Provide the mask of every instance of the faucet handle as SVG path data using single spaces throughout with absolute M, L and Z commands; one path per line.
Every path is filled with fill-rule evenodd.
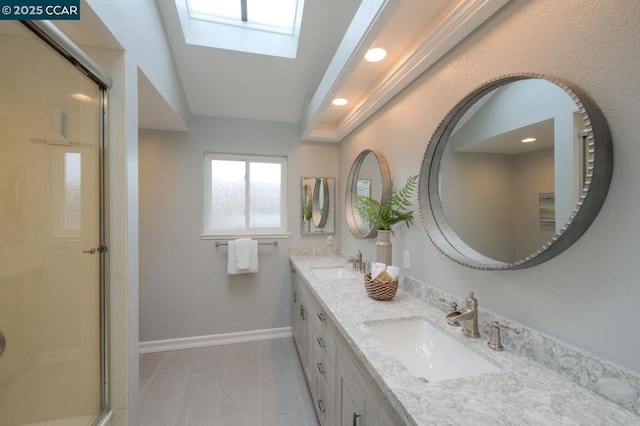
M 501 337 L 500 330 L 503 329 L 510 331 L 516 334 L 520 334 L 523 330 L 507 326 L 496 321 L 492 321 L 491 325 L 490 340 L 487 344 L 490 348 L 497 351 L 501 351 L 504 349 L 501 343 Z
M 455 301 L 451 300 L 449 303 L 449 307 L 448 316 L 452 314 L 459 314 L 458 307 L 457 303 Z M 451 319 L 447 319 L 447 323 L 452 326 L 456 327 L 460 326 L 460 322 L 459 321 L 455 321 Z M 442 302 L 447 303 L 447 300 L 443 298 L 438 299 Z
M 458 310 L 458 306 L 455 300 L 450 300 L 450 301 L 445 298 L 439 298 L 438 300 L 443 303 L 447 303 L 449 307 L 449 312 L 447 313 L 452 313 L 457 311 Z

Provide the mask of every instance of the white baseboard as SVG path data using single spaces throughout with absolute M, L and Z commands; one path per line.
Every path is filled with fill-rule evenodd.
M 279 338 L 292 337 L 292 332 L 291 327 L 278 328 L 229 333 L 213 335 L 199 336 L 153 341 L 139 342 L 139 354 L 148 353 L 161 352 L 175 350 L 188 349 L 220 345 L 274 339 Z

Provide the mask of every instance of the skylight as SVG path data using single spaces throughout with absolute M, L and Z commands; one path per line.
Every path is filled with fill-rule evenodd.
M 268 1 L 262 0 L 187 0 L 189 7 L 189 12 L 192 19 L 199 19 L 223 24 L 241 26 L 259 30 L 276 32 L 290 35 L 294 32 L 296 20 L 297 0 L 272 0 Z
M 189 44 L 201 46 L 290 58 L 296 58 L 304 0 L 175 0 L 185 41 Z

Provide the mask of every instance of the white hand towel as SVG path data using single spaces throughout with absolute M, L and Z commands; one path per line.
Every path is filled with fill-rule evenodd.
M 392 266 L 387 266 L 386 269 L 387 273 L 391 276 L 393 280 L 397 279 L 399 276 L 400 270 L 398 267 Z
M 238 269 L 236 265 L 236 246 L 235 241 L 229 241 L 228 246 L 228 258 L 227 273 L 230 275 L 242 274 L 251 273 L 258 273 L 258 246 L 257 241 L 250 241 L 250 263 L 248 269 Z
M 251 256 L 252 240 L 244 238 L 235 240 L 234 248 L 235 252 L 235 263 L 236 269 L 240 270 L 249 269 L 251 262 Z M 231 251 L 233 247 L 229 246 L 229 251 Z
M 386 265 L 386 264 L 378 262 L 376 262 L 372 265 L 371 274 L 372 278 L 374 278 L 378 276 L 381 272 L 385 271 Z

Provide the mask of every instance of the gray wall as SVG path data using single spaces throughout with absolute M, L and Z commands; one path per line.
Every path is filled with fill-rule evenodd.
M 412 252 L 412 269 L 402 272 L 461 297 L 474 290 L 481 306 L 632 369 L 640 371 L 640 322 L 627 318 L 624 313 L 635 312 L 640 295 L 640 263 L 637 259 L 640 248 L 640 192 L 637 188 L 640 181 L 640 155 L 638 106 L 640 102 L 638 47 L 640 43 L 640 8 L 635 0 L 608 2 L 596 0 L 537 0 L 511 2 L 340 145 L 340 175 L 345 175 L 358 153 L 365 148 L 377 148 L 386 155 L 393 177 L 403 183 L 407 176 L 418 172 L 429 139 L 444 116 L 465 95 L 484 82 L 502 75 L 517 72 L 539 72 L 570 80 L 588 92 L 604 112 L 612 131 L 615 164 L 610 191 L 602 210 L 586 234 L 564 253 L 544 264 L 520 271 L 476 271 L 456 264 L 440 254 L 427 238 L 418 218 L 411 230 L 398 226 L 393 237 L 395 265 L 402 265 L 403 249 Z M 366 256 L 374 257 L 374 241 L 357 240 L 350 236 L 343 219 L 341 225 L 342 244 L 349 255 L 361 248 Z
M 289 245 L 325 245 L 325 236 L 307 236 L 300 238 L 301 222 L 301 176 L 337 177 L 337 146 L 324 144 L 300 144 L 297 125 L 244 120 L 193 116 L 191 120 L 192 131 L 187 133 L 141 130 L 139 137 L 140 217 L 140 341 L 148 341 L 283 327 L 289 326 L 289 300 L 290 284 L 287 277 Z M 205 151 L 212 152 L 288 156 L 288 223 L 292 238 L 280 240 L 278 248 L 259 246 L 260 273 L 231 276 L 226 275 L 227 247 L 216 248 L 213 241 L 200 239 L 203 218 L 202 205 L 203 155 Z M 343 203 L 340 198 L 333 205 L 337 208 Z

